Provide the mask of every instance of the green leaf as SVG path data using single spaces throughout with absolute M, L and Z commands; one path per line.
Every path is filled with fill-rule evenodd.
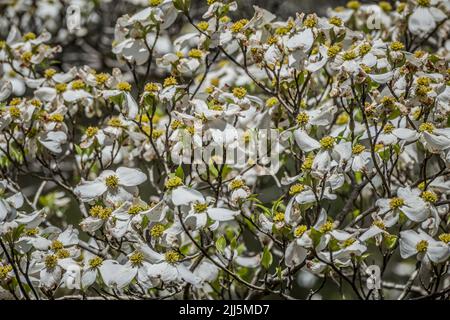
M 266 246 L 265 245 L 262 257 L 262 261 L 261 262 L 262 266 L 266 269 L 269 269 L 273 261 L 273 258 L 271 253 L 268 247 Z
M 79 145 L 75 144 L 75 151 L 77 155 L 81 155 L 83 152 L 83 151 Z
M 183 169 L 181 165 L 179 166 L 178 167 L 175 172 L 175 175 L 184 181 L 184 177 L 185 177 Z
M 320 242 L 320 241 L 322 234 L 321 232 L 313 228 L 312 227 L 310 233 L 310 237 L 312 240 L 315 248 Z
M 224 250 L 226 246 L 226 238 L 225 240 L 224 236 L 221 236 L 220 238 L 216 240 L 216 248 L 222 255 L 224 252 Z
M 395 248 L 398 238 L 397 236 L 393 235 L 387 235 L 389 236 L 385 236 L 384 238 L 386 246 L 388 249 L 392 249 Z

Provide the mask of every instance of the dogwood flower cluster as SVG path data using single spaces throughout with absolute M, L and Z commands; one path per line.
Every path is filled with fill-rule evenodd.
M 272 297 L 293 298 L 342 297 L 361 299 L 449 298 L 450 279 L 450 77 L 449 2 L 444 0 L 414 0 L 368 4 L 350 0 L 344 7 L 330 8 L 325 17 L 299 12 L 284 20 L 255 5 L 253 17 L 241 18 L 235 1 L 208 0 L 206 12 L 193 18 L 188 0 L 131 1 L 136 7 L 115 20 L 109 53 L 117 59 L 116 67 L 104 70 L 85 65 L 62 66 L 56 62 L 66 48 L 42 12 L 56 14 L 63 9 L 58 1 L 38 1 L 40 10 L 33 14 L 39 33 L 28 30 L 32 27 L 13 22 L 23 9 L 17 1 L 1 13 L 0 22 L 12 21 L 0 45 L 0 289 L 12 299 L 94 298 L 99 299 L 227 299 Z M 279 160 L 250 145 L 269 138 L 267 130 L 276 134 L 269 149 Z M 95 14 L 89 4 L 80 5 L 86 17 Z M 335 289 L 330 293 L 322 292 L 325 282 Z M 379 275 L 368 272 L 374 265 L 383 271 Z M 175 36 L 169 31 L 182 24 Z M 365 286 L 375 279 L 379 286 Z

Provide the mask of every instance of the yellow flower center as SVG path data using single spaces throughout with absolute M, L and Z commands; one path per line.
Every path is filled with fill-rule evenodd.
M 27 229 L 25 230 L 25 234 L 28 236 L 35 236 L 39 233 L 39 229 L 37 228 L 30 228 L 32 229 Z
M 238 87 L 233 89 L 233 95 L 238 98 L 241 99 L 245 97 L 247 93 L 247 90 L 245 88 L 241 87 Z
M 197 49 L 192 49 L 188 52 L 188 56 L 195 59 L 199 59 L 202 58 L 203 54 L 203 52 L 201 50 Z
M 91 126 L 87 128 L 85 132 L 87 137 L 91 138 L 95 136 L 98 132 L 100 130 L 96 127 L 93 127 Z
M 67 84 L 63 83 L 59 83 L 55 85 L 55 88 L 58 93 L 61 93 L 67 90 Z
M 358 49 L 359 55 L 362 56 L 363 56 L 369 52 L 372 48 L 372 46 L 368 43 L 363 43 Z
M 380 7 L 383 11 L 388 12 L 392 11 L 392 6 L 389 2 L 385 1 L 380 1 L 379 4 Z
M 450 233 L 444 233 L 440 235 L 439 234 L 439 239 L 443 242 L 447 244 L 450 243 Z
M 121 119 L 117 118 L 112 118 L 108 121 L 108 125 L 114 127 L 122 127 L 123 124 L 122 123 Z
M 303 171 L 308 170 L 309 170 L 313 167 L 312 166 L 314 159 L 314 157 L 313 156 L 310 156 L 306 157 L 302 164 L 301 168 Z
M 50 115 L 48 119 L 50 120 L 48 121 L 55 122 L 62 122 L 64 121 L 64 117 L 63 115 L 59 113 L 55 113 L 55 114 Z
M 428 245 L 428 242 L 426 240 L 422 240 L 417 243 L 416 248 L 418 252 L 423 253 L 427 251 L 429 243 Z
M 421 76 L 423 77 L 420 77 L 416 79 L 416 83 L 419 85 L 429 86 L 431 83 L 431 78 L 425 76 Z
M 106 83 L 106 82 L 109 78 L 109 75 L 105 73 L 100 73 L 95 76 L 96 82 L 98 85 L 102 85 Z
M 231 190 L 234 190 L 239 189 L 244 187 L 245 185 L 244 181 L 240 179 L 235 179 L 231 182 L 230 186 Z
M 77 90 L 84 89 L 86 85 L 85 84 L 82 80 L 76 80 L 71 83 L 71 85 L 72 89 Z
M 356 155 L 361 154 L 364 150 L 365 152 L 365 146 L 361 144 L 356 144 L 352 149 L 352 153 Z
M 425 51 L 421 50 L 417 50 L 414 52 L 414 56 L 417 58 L 422 58 L 426 53 Z
M 379 220 L 374 220 L 372 224 L 377 227 L 383 230 L 386 228 L 386 227 L 383 221 L 378 219 Z
M 344 51 L 343 58 L 343 59 L 349 61 L 347 60 L 352 60 L 356 58 L 357 56 L 357 54 L 355 50 L 349 50 L 345 52 Z
M 208 29 L 209 25 L 209 23 L 205 21 L 202 21 L 198 23 L 197 26 L 201 31 L 206 31 Z
M 19 118 L 21 115 L 20 109 L 18 108 L 19 107 L 13 106 L 9 108 L 9 113 L 11 116 L 11 117 L 15 118 Z
M 62 242 L 58 240 L 54 240 L 53 242 L 52 240 L 51 248 L 52 250 L 57 251 L 64 248 L 64 246 Z
M 181 121 L 180 121 L 176 119 L 172 121 L 171 126 L 172 129 L 175 130 L 181 126 L 182 125 Z
M 327 55 L 331 58 L 337 55 L 341 50 L 341 46 L 337 44 L 330 46 L 327 51 Z
M 274 97 L 270 97 L 272 98 L 267 99 L 265 104 L 266 106 L 266 107 L 270 108 L 278 104 L 279 102 L 278 98 Z
M 148 82 L 145 86 L 144 90 L 148 92 L 155 92 L 159 90 L 159 88 L 157 84 L 153 82 L 149 83 Z
M 178 82 L 177 81 L 175 77 L 171 76 L 164 79 L 164 81 L 163 86 L 165 87 L 177 85 Z
M 346 248 L 347 247 L 348 247 L 354 243 L 355 243 L 356 239 L 354 238 L 350 238 L 346 240 L 342 243 L 342 247 Z
M 419 127 L 419 131 L 422 132 L 427 132 L 431 134 L 433 133 L 435 128 L 433 124 L 429 122 L 424 122 L 426 123 L 422 123 Z
M 174 176 L 170 178 L 165 182 L 165 187 L 170 190 L 171 189 L 173 189 L 182 185 L 183 183 L 182 179 L 177 176 Z
M 94 269 L 102 265 L 103 261 L 104 260 L 100 257 L 95 257 L 91 259 L 90 259 L 88 263 L 89 263 L 89 267 L 92 269 Z
M 347 124 L 349 120 L 349 117 L 347 113 L 342 113 L 337 117 L 336 124 L 341 125 Z
M 322 233 L 325 233 L 330 231 L 333 230 L 334 226 L 332 222 L 330 221 L 325 222 L 322 226 L 321 226 L 319 231 Z
M 105 182 L 106 186 L 113 189 L 117 188 L 119 184 L 119 180 L 117 176 L 115 175 L 111 175 L 107 177 L 106 176 Z
M 26 52 L 25 52 L 21 55 L 21 59 L 25 62 L 30 62 L 31 59 L 33 54 L 31 53 L 33 52 L 28 51 Z
M 349 3 L 348 1 L 346 5 L 347 7 L 347 8 L 355 10 L 359 9 L 361 5 L 359 1 L 349 1 Z
M 11 265 L 7 264 L 9 265 L 0 266 L 0 279 L 5 279 L 8 275 L 13 269 Z
M 342 26 L 343 22 L 341 18 L 334 16 L 330 18 L 329 18 L 328 22 L 331 24 L 335 25 L 336 26 Z
M 200 213 L 204 212 L 208 208 L 208 204 L 206 203 L 202 203 L 198 202 L 193 205 L 194 210 L 196 213 Z
M 403 3 L 398 3 L 397 7 L 397 11 L 398 13 L 402 13 L 406 7 L 406 3 L 402 2 Z
M 23 39 L 24 41 L 35 40 L 36 38 L 36 34 L 32 32 L 31 32 L 24 34 Z
M 388 123 L 384 126 L 383 131 L 384 133 L 388 134 L 392 133 L 395 128 L 395 126 L 390 123 Z
M 305 189 L 305 186 L 302 184 L 299 183 L 292 185 L 289 190 L 289 195 L 293 195 L 297 194 L 301 192 Z
M 336 142 L 334 137 L 329 136 L 325 136 L 327 137 L 323 137 L 320 141 L 320 144 L 322 148 L 328 150 L 328 149 L 332 149 L 334 147 L 335 143 Z
M 173 264 L 181 260 L 181 255 L 177 252 L 172 250 L 165 252 L 165 259 L 168 263 Z
M 61 249 L 57 251 L 56 254 L 59 259 L 64 259 L 69 257 L 70 256 L 70 252 L 68 250 L 64 249 Z
M 285 214 L 282 212 L 278 212 L 274 215 L 273 220 L 275 222 L 283 222 L 285 217 Z
M 424 201 L 431 203 L 435 203 L 438 199 L 438 197 L 434 192 L 430 191 L 426 191 L 422 192 L 421 196 Z
M 240 32 L 249 21 L 246 19 L 242 19 L 236 22 L 231 26 L 231 30 L 233 33 L 237 33 Z
M 165 227 L 161 224 L 156 224 L 151 228 L 150 233 L 151 237 L 156 238 L 160 238 L 162 236 L 165 229 Z
M 109 218 L 110 217 L 113 210 L 112 208 L 106 207 L 98 213 L 98 218 L 103 219 L 101 220 L 105 220 Z
M 419 96 L 423 97 L 427 95 L 431 90 L 432 92 L 432 88 L 428 86 L 420 85 L 418 87 L 417 85 L 415 92 L 417 96 Z
M 92 207 L 89 210 L 89 214 L 93 217 L 98 217 L 100 213 L 104 210 L 104 207 L 100 205 L 96 205 Z
M 55 255 L 47 255 L 45 258 L 44 262 L 47 269 L 52 269 L 56 267 L 58 261 L 58 257 Z
M 431 3 L 431 0 L 418 0 L 417 2 L 419 6 L 428 7 L 430 7 Z
M 317 17 L 315 15 L 309 14 L 305 19 L 303 22 L 303 25 L 307 28 L 313 28 L 317 23 Z
M 129 257 L 129 260 L 133 266 L 137 266 L 141 265 L 144 259 L 144 256 L 142 252 L 136 251 Z
M 162 0 L 149 0 L 148 2 L 151 7 L 155 7 L 161 4 L 162 2 Z
M 123 81 L 124 82 L 119 82 L 116 86 L 117 89 L 123 91 L 130 92 L 132 88 L 131 84 L 127 82 Z
M 146 210 L 148 207 L 138 204 L 140 205 L 134 205 L 130 206 L 128 210 L 128 214 L 133 215 L 135 215 L 141 212 Z
M 48 69 L 47 68 L 44 72 L 44 76 L 47 78 L 50 78 L 54 76 L 56 74 L 56 70 L 51 68 Z
M 399 51 L 404 49 L 405 48 L 404 44 L 398 41 L 395 41 L 390 44 L 390 49 L 394 51 Z
M 30 103 L 34 106 L 36 107 L 40 107 L 42 104 L 42 103 L 39 99 L 35 98 L 36 99 L 32 99 Z
M 394 197 L 389 201 L 389 205 L 391 209 L 395 209 L 400 207 L 404 205 L 404 199 L 403 199 L 399 197 Z
M 310 117 L 309 116 L 306 112 L 301 112 L 297 115 L 296 120 L 299 125 L 303 127 L 307 125 L 309 121 Z
M 388 107 L 390 108 L 394 106 L 395 102 L 395 99 L 393 97 L 389 96 L 385 96 L 381 99 L 381 104 L 382 102 L 383 106 Z
M 307 226 L 305 225 L 300 225 L 295 229 L 294 233 L 295 237 L 301 237 L 307 230 Z

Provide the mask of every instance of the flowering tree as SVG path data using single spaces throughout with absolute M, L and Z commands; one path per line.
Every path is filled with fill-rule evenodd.
M 255 14 L 247 19 L 232 19 L 238 9 L 236 2 L 209 0 L 207 10 L 197 18 L 191 15 L 189 0 L 129 1 L 99 15 L 101 2 L 80 1 L 69 19 L 76 19 L 69 29 L 59 17 L 71 1 L 40 1 L 32 7 L 23 0 L 1 5 L 0 25 L 7 31 L 0 43 L 0 292 L 2 297 L 20 299 L 189 299 L 319 298 L 386 299 L 425 298 L 448 299 L 450 295 L 449 258 L 450 131 L 449 2 L 444 0 L 413 0 L 362 5 L 357 0 L 328 11 L 328 17 L 298 13 L 283 22 L 266 10 L 255 6 Z M 113 45 L 106 49 L 88 44 L 89 23 L 116 16 Z M 67 67 L 70 41 L 79 43 L 104 59 L 101 71 L 84 64 Z M 104 40 L 101 32 L 96 41 Z

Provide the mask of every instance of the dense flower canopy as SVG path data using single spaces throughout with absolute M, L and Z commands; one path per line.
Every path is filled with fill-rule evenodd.
M 7 32 L 0 37 L 0 291 L 4 297 L 20 299 L 76 298 L 137 299 L 167 298 L 226 299 L 271 297 L 308 298 L 402 299 L 413 297 L 449 298 L 450 292 L 450 199 L 450 43 L 449 0 L 414 0 L 368 4 L 350 1 L 344 7 L 330 8 L 325 17 L 297 12 L 285 21 L 255 5 L 253 16 L 239 19 L 237 2 L 208 0 L 206 11 L 198 18 L 191 15 L 189 0 L 130 0 L 111 31 L 114 39 L 107 50 L 117 59 L 111 68 L 96 69 L 88 65 L 63 65 L 57 61 L 65 53 L 68 35 L 81 42 L 88 30 L 82 26 L 69 31 L 58 17 L 67 8 L 62 1 L 39 1 L 36 8 L 24 0 L 1 5 L 0 24 Z M 83 24 L 100 19 L 93 1 L 72 1 L 80 6 Z M 268 152 L 248 146 L 272 136 Z M 381 272 L 372 275 L 370 266 L 377 266 Z

